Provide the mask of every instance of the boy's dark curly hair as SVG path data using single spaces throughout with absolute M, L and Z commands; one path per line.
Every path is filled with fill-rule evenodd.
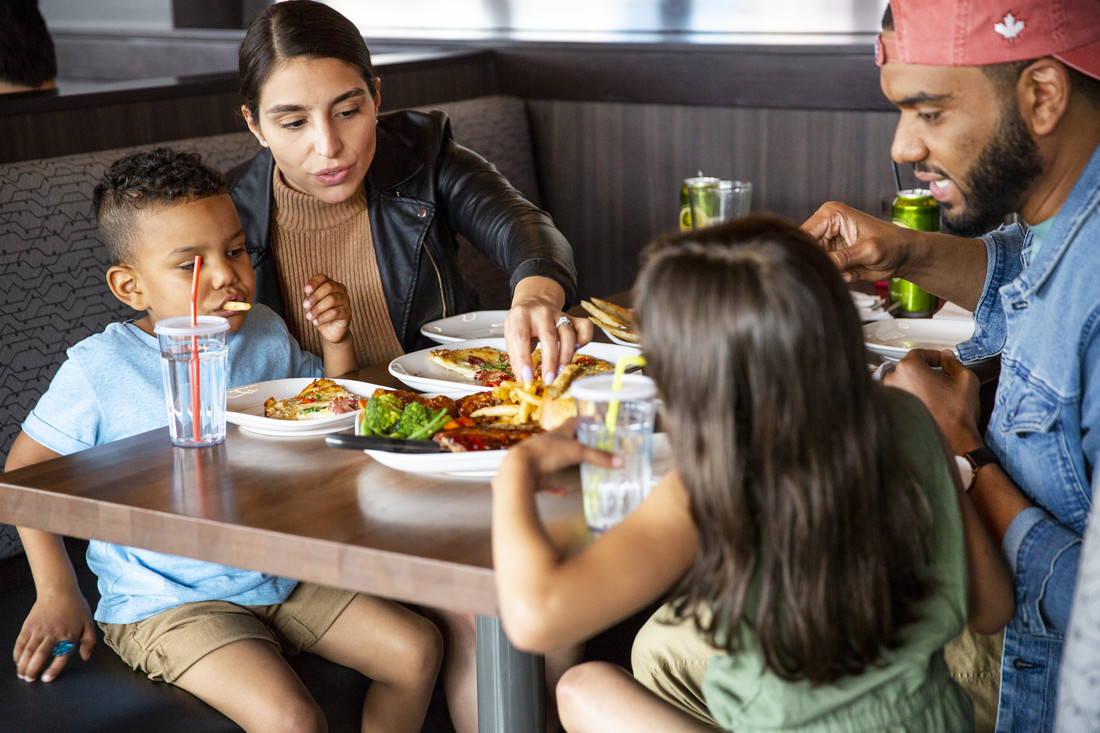
M 93 193 L 93 209 L 102 238 L 107 246 L 116 265 L 131 263 L 134 257 L 136 212 L 154 205 L 165 206 L 219 194 L 226 192 L 225 179 L 221 173 L 202 163 L 201 157 L 198 153 L 176 151 L 167 146 L 153 150 L 137 152 L 121 158 L 108 167 Z

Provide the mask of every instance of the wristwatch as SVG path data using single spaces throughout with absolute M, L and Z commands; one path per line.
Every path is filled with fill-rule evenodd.
M 1000 465 L 995 453 L 988 447 L 984 446 L 954 457 L 958 468 L 964 489 L 969 491 L 978 472 L 981 468 L 989 464 Z

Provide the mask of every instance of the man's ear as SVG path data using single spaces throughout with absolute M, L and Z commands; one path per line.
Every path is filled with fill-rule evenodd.
M 1016 91 L 1021 113 L 1028 127 L 1033 134 L 1040 137 L 1052 134 L 1068 108 L 1071 90 L 1071 81 L 1065 65 L 1050 57 L 1045 57 L 1037 60 L 1026 67 L 1017 80 Z
M 140 275 L 134 268 L 128 265 L 115 265 L 108 269 L 106 277 L 108 284 L 115 297 L 136 311 L 145 311 L 148 307 L 147 299 L 143 291 Z
M 269 147 L 261 132 L 258 122 L 253 119 L 247 105 L 241 105 L 241 111 L 242 115 L 249 129 L 263 147 Z

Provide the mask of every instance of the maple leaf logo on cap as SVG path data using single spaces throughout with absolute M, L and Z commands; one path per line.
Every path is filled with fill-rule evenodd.
M 994 31 L 1006 39 L 1009 43 L 1013 43 L 1017 37 L 1025 27 L 1025 23 L 1015 18 L 1013 14 L 1010 12 L 1006 14 L 1001 22 L 994 25 Z

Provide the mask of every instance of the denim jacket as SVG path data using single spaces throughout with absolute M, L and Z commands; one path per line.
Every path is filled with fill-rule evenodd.
M 1083 531 L 1092 501 L 1091 480 L 1100 458 L 1100 148 L 1096 149 L 1033 259 L 1031 233 L 1018 224 L 985 235 L 988 265 L 985 286 L 975 314 L 975 337 L 957 347 L 964 362 L 1001 352 L 1001 371 L 994 408 L 985 439 L 1011 477 L 1035 506 L 1018 514 L 1006 533 L 1003 546 L 1015 573 L 1017 610 L 1005 633 L 997 731 L 1047 731 L 1053 728 L 1062 644 L 1071 606 Z

